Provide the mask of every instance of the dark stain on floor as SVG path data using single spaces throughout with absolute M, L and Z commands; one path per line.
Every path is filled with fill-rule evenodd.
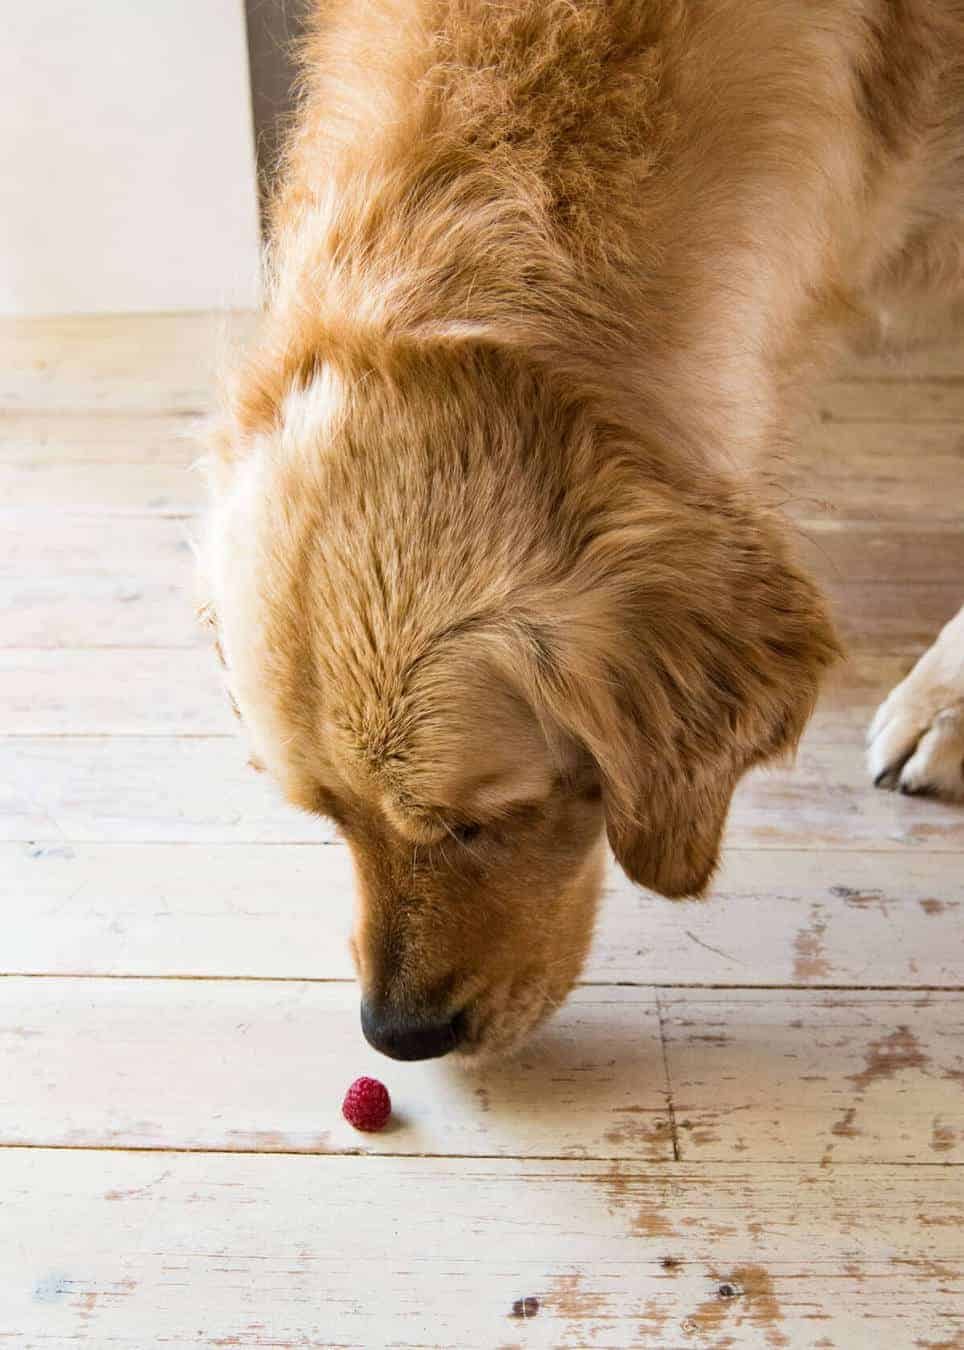
M 859 1073 L 850 1075 L 850 1079 L 861 1094 L 874 1082 L 892 1078 L 900 1071 L 908 1069 L 925 1069 L 929 1060 L 922 1050 L 916 1037 L 908 1026 L 902 1025 L 893 1032 L 870 1043 L 867 1050 L 865 1068 Z
M 784 1319 L 769 1273 L 760 1265 L 737 1266 L 725 1279 L 715 1276 L 716 1288 L 712 1297 L 705 1300 L 688 1317 L 688 1322 L 702 1333 L 714 1336 L 713 1346 L 739 1344 L 728 1336 L 721 1338 L 721 1333 L 744 1326 L 753 1327 L 762 1332 L 767 1345 L 775 1350 L 790 1346 L 790 1341 L 779 1325 Z

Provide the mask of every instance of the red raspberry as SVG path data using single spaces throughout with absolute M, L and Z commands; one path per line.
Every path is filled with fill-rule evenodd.
M 376 1132 L 381 1130 L 387 1122 L 391 1113 L 391 1101 L 388 1091 L 381 1082 L 371 1077 L 364 1076 L 359 1078 L 352 1083 L 345 1096 L 342 1106 L 342 1112 L 346 1120 L 357 1129 L 366 1132 Z

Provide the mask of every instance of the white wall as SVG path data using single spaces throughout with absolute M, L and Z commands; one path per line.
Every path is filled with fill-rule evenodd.
M 0 27 L 0 314 L 194 309 L 253 305 L 257 299 L 259 238 L 243 0 L 8 0 Z

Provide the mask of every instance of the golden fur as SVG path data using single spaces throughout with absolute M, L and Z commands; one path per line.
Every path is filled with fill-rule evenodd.
M 514 1043 L 572 987 L 588 945 L 600 888 L 603 831 L 630 877 L 672 897 L 702 891 L 715 867 L 731 792 L 748 767 L 793 749 L 838 647 L 818 591 L 794 564 L 784 523 L 767 507 L 759 456 L 784 448 L 798 391 L 840 342 L 890 327 L 906 294 L 943 293 L 961 281 L 964 156 L 964 5 L 933 0 L 321 0 L 303 53 L 304 93 L 271 216 L 268 300 L 260 338 L 229 384 L 211 463 L 210 590 L 233 690 L 258 756 L 296 804 L 339 820 L 357 863 L 360 891 L 354 946 L 365 998 L 401 1019 L 459 1018 L 466 1053 L 492 1052 Z

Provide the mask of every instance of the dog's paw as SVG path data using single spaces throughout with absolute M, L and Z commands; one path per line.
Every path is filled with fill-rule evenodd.
M 964 609 L 945 628 L 936 643 L 924 655 L 907 678 L 894 689 L 876 713 L 868 734 L 868 768 L 876 786 L 900 791 L 910 795 L 927 795 L 964 802 Z

